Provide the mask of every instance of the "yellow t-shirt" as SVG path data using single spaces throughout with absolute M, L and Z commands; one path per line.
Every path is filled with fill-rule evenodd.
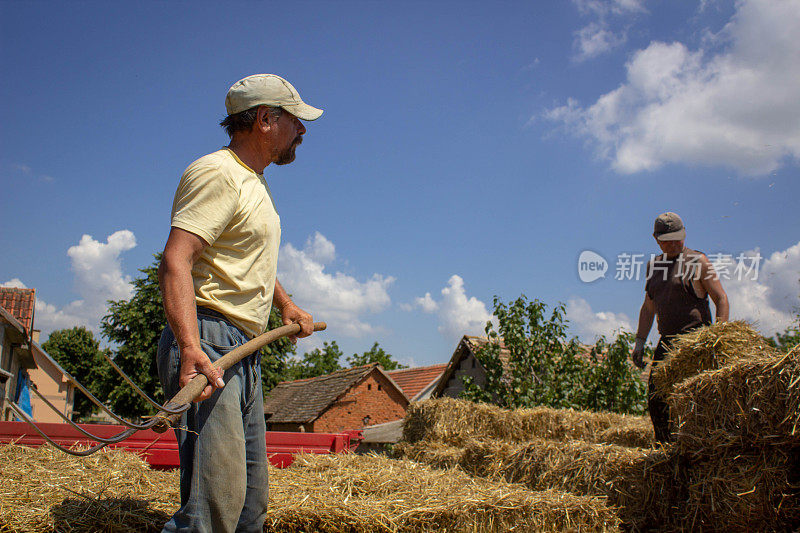
M 266 331 L 273 296 L 281 231 L 280 222 L 269 188 L 263 177 L 244 164 L 233 151 L 226 148 L 197 159 L 184 172 L 174 198 L 171 217 L 171 225 L 199 236 L 209 244 L 193 266 L 192 273 L 197 305 L 213 309 L 223 314 L 238 327 L 253 337 Z

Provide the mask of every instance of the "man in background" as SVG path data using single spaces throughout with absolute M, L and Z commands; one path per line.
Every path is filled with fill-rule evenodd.
M 712 323 L 709 298 L 714 302 L 717 322 L 726 322 L 729 317 L 729 306 L 727 296 L 711 263 L 703 253 L 687 248 L 684 244 L 686 234 L 682 219 L 675 213 L 667 212 L 656 217 L 653 236 L 663 252 L 648 263 L 645 299 L 640 311 L 633 361 L 639 368 L 644 368 L 643 355 L 644 347 L 655 317 L 658 322 L 660 339 L 654 353 L 648 386 L 648 407 L 657 440 L 662 443 L 670 442 L 671 438 L 669 427 L 669 413 L 667 401 L 655 393 L 652 378 L 653 368 L 663 359 L 673 337 Z

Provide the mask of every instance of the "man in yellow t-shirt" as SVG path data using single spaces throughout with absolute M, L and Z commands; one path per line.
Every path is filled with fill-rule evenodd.
M 180 459 L 181 507 L 164 527 L 164 531 L 226 532 L 231 531 L 262 531 L 267 507 L 268 476 L 259 353 L 249 356 L 222 375 L 211 363 L 265 330 L 272 304 L 281 312 L 284 324 L 297 323 L 303 328 L 297 337 L 309 336 L 313 330 L 312 316 L 294 304 L 276 277 L 281 222 L 263 172 L 270 163 L 281 165 L 291 163 L 306 130 L 301 120 L 317 120 L 323 111 L 305 104 L 292 84 L 274 74 L 258 74 L 242 79 L 231 87 L 226 96 L 227 117 L 221 122 L 231 139 L 229 146 L 196 160 L 186 169 L 176 190 L 171 213 L 171 229 L 159 269 L 159 279 L 168 323 L 159 342 L 158 373 L 167 398 L 202 372 L 210 383 L 182 418 L 177 433 Z

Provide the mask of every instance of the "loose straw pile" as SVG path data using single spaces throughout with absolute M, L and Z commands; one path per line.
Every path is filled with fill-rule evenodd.
M 81 458 L 65 454 L 49 446 L 31 448 L 9 444 L 0 447 L 0 531 L 40 533 L 55 531 L 108 531 L 127 533 L 160 531 L 180 500 L 177 472 L 154 471 L 137 455 L 119 450 L 104 449 L 90 456 Z

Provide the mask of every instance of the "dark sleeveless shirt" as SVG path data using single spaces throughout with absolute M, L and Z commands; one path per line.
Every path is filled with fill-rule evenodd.
M 648 278 L 645 289 L 647 294 L 655 304 L 659 333 L 663 336 L 671 336 L 687 332 L 699 326 L 712 324 L 712 319 L 707 294 L 702 298 L 697 297 L 692 283 L 693 279 L 700 279 L 700 253 L 685 247 L 676 258 L 669 260 L 665 253 L 648 262 L 647 271 Z

